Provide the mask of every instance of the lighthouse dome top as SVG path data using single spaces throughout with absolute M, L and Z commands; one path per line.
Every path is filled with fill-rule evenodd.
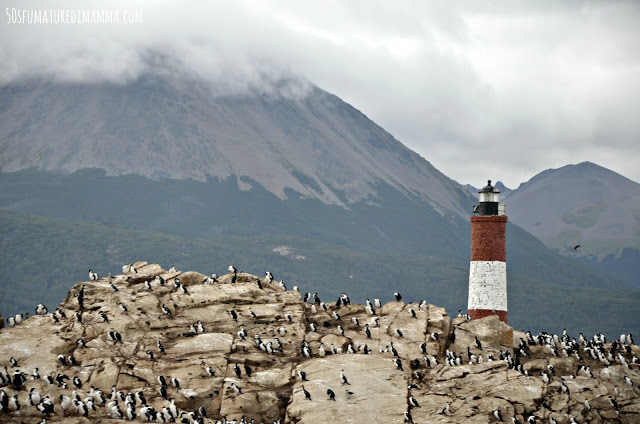
M 495 187 L 491 185 L 491 180 L 488 180 L 488 184 L 479 191 L 479 201 L 482 205 L 482 203 L 495 203 L 494 207 L 491 208 L 491 212 L 496 212 L 494 213 L 484 213 L 490 215 L 497 215 L 497 204 L 499 201 L 499 191 Z
M 488 180 L 488 184 L 479 191 L 479 193 L 500 193 L 495 187 L 491 185 L 491 180 Z

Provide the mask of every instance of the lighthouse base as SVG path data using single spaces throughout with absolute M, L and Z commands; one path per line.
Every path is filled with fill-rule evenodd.
M 507 311 L 497 310 L 499 311 L 487 309 L 472 309 L 468 311 L 468 315 L 469 314 L 472 320 L 479 319 L 492 315 L 498 315 L 498 318 L 503 322 L 508 323 Z

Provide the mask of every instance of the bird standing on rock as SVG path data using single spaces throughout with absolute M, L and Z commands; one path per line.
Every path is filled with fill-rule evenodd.
M 228 268 L 229 273 L 233 274 L 232 275 L 231 283 L 234 284 L 236 283 L 237 279 L 237 269 L 232 265 L 231 264 Z
M 347 379 L 347 378 L 344 374 L 344 370 L 341 370 L 340 376 L 342 381 L 342 385 L 346 384 L 349 385 L 351 385 L 350 384 Z
M 302 389 L 306 400 L 312 401 L 311 400 L 311 394 L 305 389 L 304 385 L 302 385 Z

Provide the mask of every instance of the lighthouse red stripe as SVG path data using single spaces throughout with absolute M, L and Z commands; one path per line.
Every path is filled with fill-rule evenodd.
M 506 228 L 507 216 L 471 216 L 471 261 L 497 261 L 506 262 Z
M 485 309 L 473 309 L 471 310 L 467 310 L 472 320 L 479 319 L 492 315 L 498 315 L 499 319 L 503 322 L 508 323 L 507 315 L 507 311 L 500 311 Z

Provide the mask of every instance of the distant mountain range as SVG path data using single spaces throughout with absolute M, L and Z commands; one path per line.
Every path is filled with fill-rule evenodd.
M 457 273 L 468 268 L 470 248 L 470 215 L 477 198 L 461 185 L 448 178 L 353 107 L 333 95 L 313 86 L 297 98 L 283 93 L 213 96 L 205 83 L 149 74 L 127 85 L 58 84 L 48 81 L 28 81 L 0 87 L 0 209 L 21 222 L 10 238 L 4 228 L 4 254 L 18 248 L 21 234 L 28 234 L 34 248 L 24 253 L 49 252 L 46 227 L 58 227 L 57 221 L 43 221 L 35 235 L 26 223 L 34 215 L 74 222 L 91 222 L 116 229 L 133 229 L 197 240 L 214 237 L 297 237 L 364 254 L 390 255 L 386 260 L 398 266 L 413 258 L 431 258 L 448 271 L 431 290 L 440 290 L 458 300 L 441 303 L 452 308 L 466 303 L 466 281 Z M 632 284 L 555 253 L 517 225 L 508 225 L 508 265 L 511 278 L 565 287 L 627 290 Z M 388 277 L 378 279 L 375 267 L 368 271 L 370 284 L 385 292 L 400 283 Z M 29 272 L 27 262 L 12 254 L 11 275 Z M 253 263 L 257 254 L 239 247 L 236 262 Z M 166 260 L 177 263 L 184 260 L 184 240 Z M 411 282 L 408 296 L 419 300 L 423 296 L 419 282 Z M 79 266 L 62 260 L 62 275 L 74 275 L 68 267 Z M 0 267 L 0 288 L 15 283 L 4 276 Z M 509 200 L 507 210 L 512 222 L 519 223 L 511 214 L 517 200 Z M 116 266 L 118 255 L 108 262 L 98 259 L 104 266 Z M 550 307 L 558 309 L 561 299 L 554 299 Z M 317 285 L 318 292 L 336 290 Z M 527 296 L 546 296 L 542 291 Z M 149 243 L 158 243 L 152 238 L 143 238 Z M 527 324 L 527 312 L 520 319 Z M 202 270 L 202 262 L 192 266 Z M 139 245 L 140 251 L 152 247 Z M 84 262 L 82 268 L 94 267 Z M 462 278 L 458 285 L 449 284 Z
M 581 260 L 640 287 L 640 185 L 610 170 L 589 162 L 543 171 L 504 196 L 507 212 L 511 220 L 537 237 L 548 246 L 561 253 Z

